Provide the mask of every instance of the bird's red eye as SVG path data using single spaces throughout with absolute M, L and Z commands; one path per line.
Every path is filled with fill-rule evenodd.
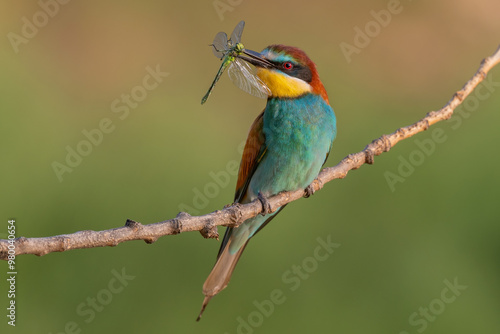
M 291 70 L 293 68 L 293 64 L 290 62 L 287 62 L 283 63 L 283 68 L 287 70 Z

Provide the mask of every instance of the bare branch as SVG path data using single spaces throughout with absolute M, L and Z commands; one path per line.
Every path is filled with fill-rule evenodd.
M 262 203 L 257 200 L 248 204 L 234 204 L 226 208 L 201 216 L 191 216 L 186 213 L 179 213 L 176 218 L 158 223 L 145 225 L 128 219 L 125 226 L 103 231 L 81 231 L 70 234 L 39 238 L 29 238 L 21 237 L 14 240 L 0 240 L 0 259 L 7 260 L 9 244 L 15 245 L 15 255 L 32 254 L 40 256 L 54 252 L 61 252 L 74 249 L 114 246 L 126 241 L 135 240 L 143 240 L 147 243 L 153 243 L 160 237 L 190 231 L 199 231 L 206 238 L 218 238 L 217 226 L 237 226 L 246 220 L 255 216 L 262 212 Z M 437 122 L 449 119 L 454 111 L 486 76 L 490 69 L 500 62 L 500 46 L 493 55 L 483 60 L 477 72 L 452 98 L 442 109 L 430 112 L 422 119 L 415 123 L 398 129 L 389 135 L 383 135 L 366 146 L 364 150 L 347 156 L 335 166 L 323 169 L 311 186 L 313 191 L 320 190 L 326 183 L 339 178 L 344 178 L 350 170 L 356 169 L 367 163 L 371 165 L 374 161 L 374 157 L 388 151 L 399 142 L 427 129 Z M 293 191 L 280 193 L 268 199 L 273 211 L 286 204 L 299 199 L 306 195 L 304 190 Z

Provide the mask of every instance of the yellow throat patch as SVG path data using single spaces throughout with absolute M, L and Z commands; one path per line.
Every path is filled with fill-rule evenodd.
M 258 77 L 266 84 L 271 91 L 273 97 L 292 98 L 299 96 L 312 91 L 312 87 L 307 83 L 300 79 L 283 74 L 276 71 L 263 68 L 258 68 L 257 73 Z

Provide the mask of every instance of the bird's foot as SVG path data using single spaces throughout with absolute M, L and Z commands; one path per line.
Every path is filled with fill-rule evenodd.
M 307 198 L 314 194 L 316 191 L 314 188 L 314 183 L 317 182 L 319 186 L 317 190 L 322 189 L 323 185 L 323 183 L 321 180 L 317 179 L 315 179 L 310 185 L 306 187 L 305 192 L 305 193 L 304 197 Z
M 264 216 L 272 212 L 271 205 L 267 198 L 260 192 L 258 194 L 258 198 L 262 205 L 262 210 L 261 215 Z

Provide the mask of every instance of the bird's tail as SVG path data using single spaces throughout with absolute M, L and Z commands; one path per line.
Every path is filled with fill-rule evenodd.
M 210 299 L 217 294 L 227 286 L 236 265 L 248 241 L 233 254 L 229 251 L 230 247 L 229 247 L 232 240 L 229 240 L 220 254 L 213 268 L 203 286 L 203 292 L 205 296 L 200 313 L 197 319 L 199 321 Z

